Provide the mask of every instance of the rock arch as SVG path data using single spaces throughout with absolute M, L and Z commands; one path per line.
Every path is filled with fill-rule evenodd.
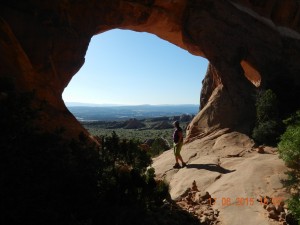
M 0 77 L 13 77 L 17 92 L 34 90 L 39 101 L 48 101 L 47 107 L 43 110 L 44 115 L 40 122 L 44 129 L 54 129 L 61 126 L 67 128 L 68 134 L 75 135 L 84 130 L 66 108 L 61 97 L 63 91 L 72 77 L 84 63 L 84 57 L 90 40 L 92 36 L 111 29 L 118 28 L 152 33 L 187 50 L 192 54 L 207 58 L 210 62 L 201 94 L 201 103 L 202 109 L 189 126 L 188 137 L 190 141 L 218 129 L 227 128 L 249 134 L 254 120 L 254 96 L 257 86 L 274 88 L 282 103 L 283 113 L 288 113 L 299 107 L 300 41 L 300 6 L 298 1 L 263 0 L 259 1 L 249 0 L 218 1 L 204 0 L 85 0 L 43 1 L 33 0 L 27 1 L 7 0 L 0 3 Z M 291 103 L 285 101 L 288 97 Z

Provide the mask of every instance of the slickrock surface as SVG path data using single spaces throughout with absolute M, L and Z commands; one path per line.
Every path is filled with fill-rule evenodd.
M 188 144 L 184 145 L 182 152 L 182 156 L 188 163 L 185 168 L 177 169 L 173 169 L 174 162 L 174 158 L 172 150 L 167 151 L 158 157 L 154 159 L 153 166 L 159 179 L 165 179 L 170 185 L 170 192 L 172 199 L 179 201 L 186 195 L 186 190 L 195 182 L 199 191 L 204 192 L 208 192 L 215 201 L 211 208 L 219 211 L 218 220 L 223 224 L 234 225 L 242 224 L 246 225 L 261 224 L 280 224 L 282 223 L 271 218 L 263 206 L 264 202 L 258 201 L 259 196 L 268 196 L 273 199 L 274 203 L 278 205 L 288 197 L 280 181 L 286 177 L 284 173 L 287 169 L 282 160 L 278 158 L 276 148 L 264 147 L 264 153 L 259 153 L 258 148 L 254 147 L 251 139 L 244 135 L 236 132 L 228 133 L 224 130 Z

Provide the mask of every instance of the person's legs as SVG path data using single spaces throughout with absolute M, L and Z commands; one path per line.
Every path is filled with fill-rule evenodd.
M 178 156 L 180 153 L 178 148 L 178 144 L 174 144 L 173 151 L 174 149 L 175 162 L 176 160 L 175 166 L 174 164 L 173 168 L 180 168 L 180 166 L 178 160 L 179 159 Z
M 176 143 L 178 144 L 174 144 L 174 152 L 176 164 L 175 163 L 174 167 L 178 167 L 179 165 L 179 159 L 182 163 L 183 168 L 186 164 L 183 160 L 181 155 L 180 154 L 180 153 L 183 143 Z
M 182 167 L 186 166 L 186 164 L 183 160 L 181 155 L 179 155 L 178 158 L 182 163 Z
M 181 155 L 180 155 L 177 157 L 178 159 L 179 160 L 183 163 L 184 162 Z

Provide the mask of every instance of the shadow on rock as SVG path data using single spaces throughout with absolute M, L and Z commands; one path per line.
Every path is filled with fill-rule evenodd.
M 235 171 L 237 170 L 229 170 L 222 167 L 217 164 L 190 164 L 186 165 L 186 168 L 191 169 L 191 168 L 198 169 L 203 169 L 215 172 L 218 172 L 224 174 L 230 173 Z

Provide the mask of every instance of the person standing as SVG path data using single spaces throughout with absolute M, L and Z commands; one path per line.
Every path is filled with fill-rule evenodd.
M 179 161 L 181 161 L 182 165 L 182 167 L 185 167 L 186 165 L 186 163 L 184 162 L 180 153 L 183 143 L 183 133 L 182 129 L 179 124 L 179 121 L 175 121 L 173 124 L 175 128 L 173 135 L 173 139 L 174 145 L 173 149 L 174 149 L 175 160 L 176 162 L 173 168 L 181 168 L 179 164 Z

